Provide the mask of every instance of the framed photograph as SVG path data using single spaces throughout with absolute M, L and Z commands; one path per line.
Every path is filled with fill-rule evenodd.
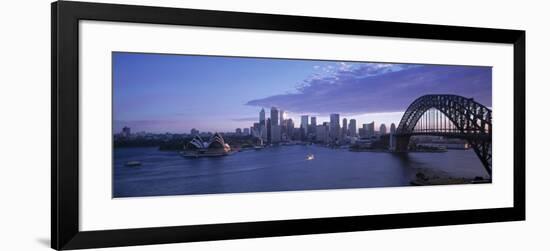
M 60 1 L 52 3 L 52 248 L 60 250 L 354 231 L 525 220 L 525 31 L 311 17 Z

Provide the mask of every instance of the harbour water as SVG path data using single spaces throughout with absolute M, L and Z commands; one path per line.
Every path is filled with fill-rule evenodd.
M 287 146 L 271 147 L 260 150 L 249 150 L 222 157 L 200 158 L 184 158 L 176 152 L 160 151 L 156 148 L 118 148 L 114 149 L 113 197 L 124 197 L 204 194 L 256 192 L 358 188 L 408 186 L 418 172 L 428 173 L 442 177 L 471 178 L 478 176 L 486 178 L 488 177 L 480 161 L 472 150 L 451 150 L 439 153 L 415 152 L 399 154 L 384 152 L 352 152 L 345 149 L 334 149 L 312 145 Z M 141 166 L 128 166 L 124 164 L 130 161 L 139 161 Z M 309 154 L 315 157 L 308 160 Z

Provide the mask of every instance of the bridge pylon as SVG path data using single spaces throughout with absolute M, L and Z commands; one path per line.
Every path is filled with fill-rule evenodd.
M 395 147 L 394 151 L 397 152 L 407 152 L 408 150 L 408 146 L 410 141 L 410 137 L 412 136 L 404 135 L 396 135 L 395 137 L 394 135 L 395 141 Z

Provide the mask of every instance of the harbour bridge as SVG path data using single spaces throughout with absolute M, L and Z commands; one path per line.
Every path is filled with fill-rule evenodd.
M 395 151 L 400 152 L 407 152 L 411 136 L 423 135 L 442 136 L 450 138 L 457 138 L 466 140 L 471 146 L 482 163 L 489 175 L 492 175 L 492 111 L 485 106 L 475 101 L 471 98 L 466 98 L 461 96 L 444 94 L 440 95 L 423 95 L 410 104 L 403 116 L 394 135 Z

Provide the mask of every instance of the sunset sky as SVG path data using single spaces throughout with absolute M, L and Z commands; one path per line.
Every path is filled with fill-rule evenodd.
M 398 123 L 407 106 L 418 97 L 427 94 L 455 94 L 471 98 L 491 108 L 492 67 L 380 63 L 282 59 L 152 54 L 113 52 L 113 95 L 114 131 L 119 132 L 123 126 L 130 126 L 133 131 L 187 133 L 193 128 L 203 131 L 233 131 L 237 128 L 249 127 L 258 120 L 258 114 L 262 107 L 266 109 L 266 117 L 272 105 L 281 109 L 299 125 L 299 115 L 318 116 L 318 124 L 327 121 L 329 113 L 340 113 L 340 118 L 357 119 L 358 126 L 375 120 L 377 128 L 381 123 Z

